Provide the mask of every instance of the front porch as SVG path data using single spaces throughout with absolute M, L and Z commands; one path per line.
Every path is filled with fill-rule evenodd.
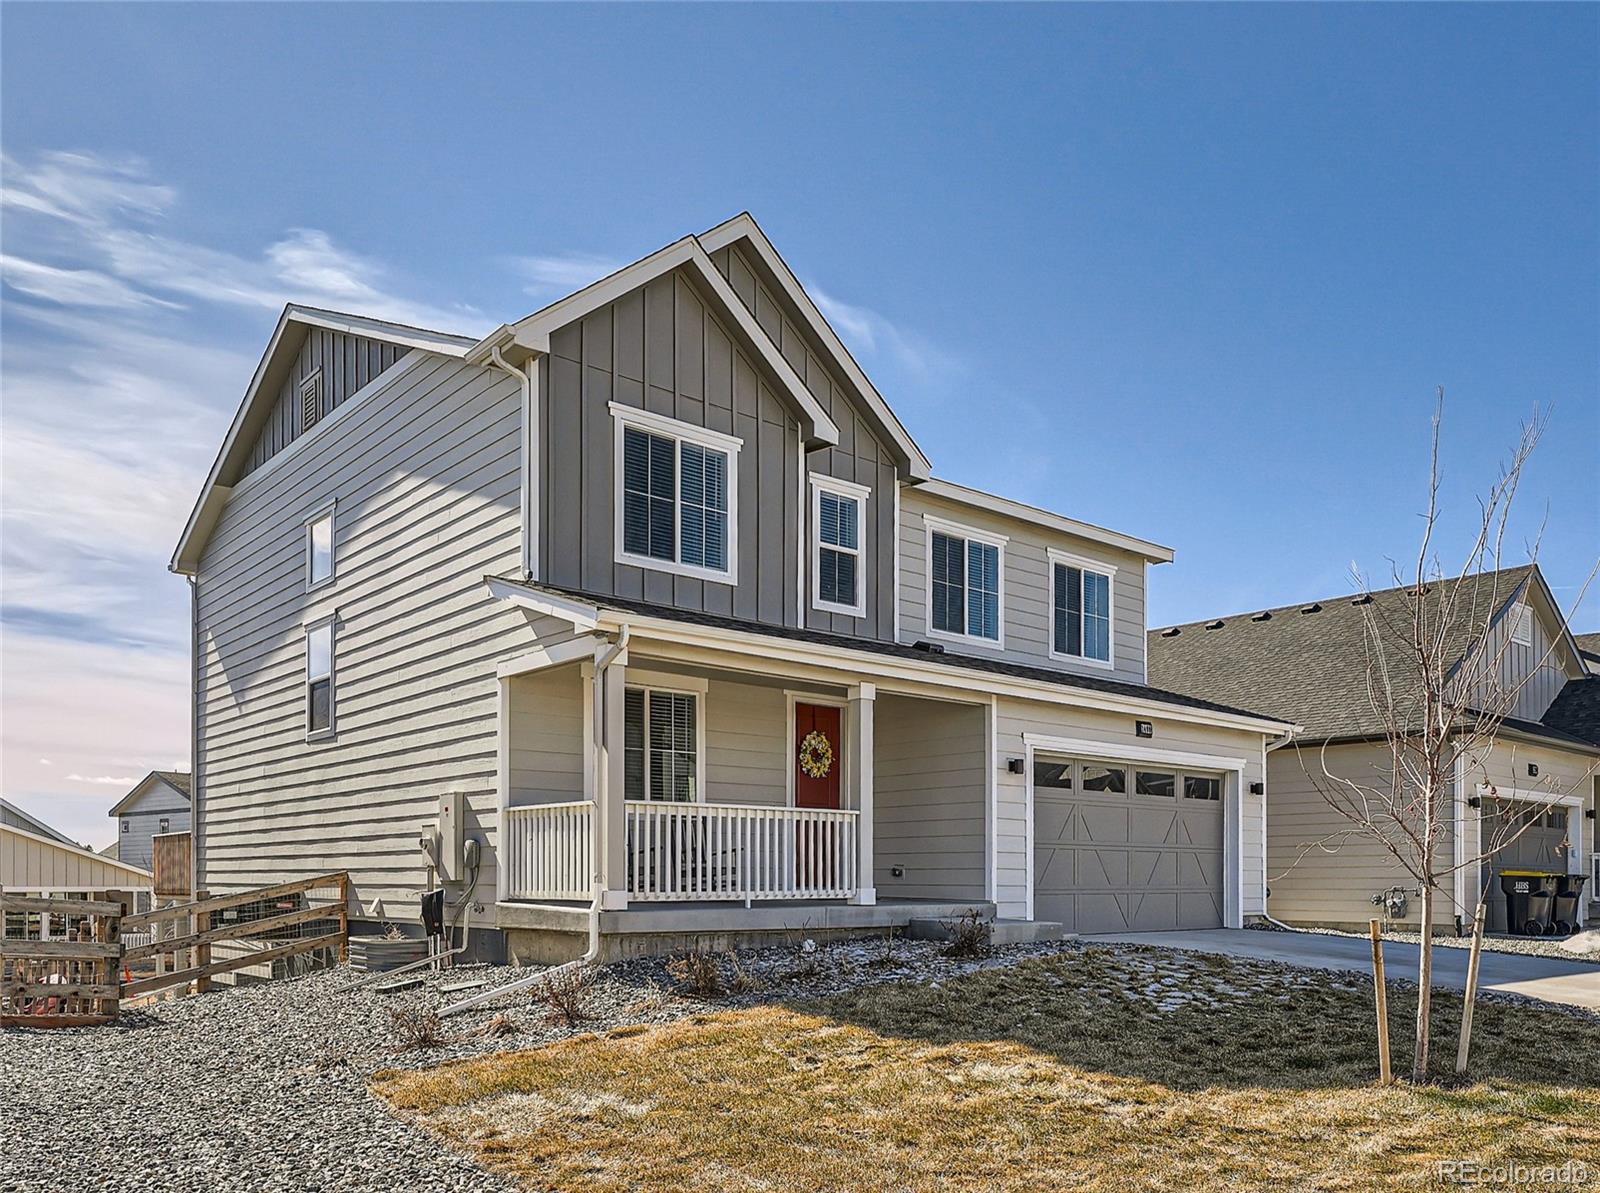
M 692 663 L 636 641 L 621 652 L 586 636 L 569 651 L 550 649 L 501 669 L 501 794 L 496 927 L 542 944 L 533 951 L 545 960 L 570 950 L 598 898 L 603 937 L 749 939 L 757 933 L 828 935 L 904 927 L 914 919 L 950 919 L 972 909 L 993 917 L 989 703 L 883 692 L 846 674 L 798 668 L 782 674 L 762 660 L 753 669 Z M 614 942 L 610 956 L 635 951 Z

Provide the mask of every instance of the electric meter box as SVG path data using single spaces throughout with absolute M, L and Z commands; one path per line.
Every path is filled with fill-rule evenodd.
M 465 847 L 467 806 L 463 792 L 448 792 L 440 797 L 438 815 L 439 849 L 438 878 L 441 883 L 461 883 L 466 881 L 464 858 Z

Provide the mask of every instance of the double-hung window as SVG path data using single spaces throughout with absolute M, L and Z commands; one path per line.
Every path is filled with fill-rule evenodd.
M 615 453 L 616 472 L 615 519 L 616 561 L 726 583 L 735 583 L 737 534 L 737 459 L 741 439 L 612 402 L 616 428 Z
M 628 688 L 624 695 L 624 786 L 626 799 L 694 802 L 699 799 L 699 748 L 697 694 L 652 688 Z
M 812 557 L 813 603 L 819 609 L 860 617 L 865 615 L 866 597 L 865 591 L 866 579 L 863 563 L 863 536 L 869 488 L 828 477 L 812 476 L 813 553 Z
M 1107 668 L 1113 664 L 1112 625 L 1112 586 L 1116 568 L 1110 565 L 1083 559 L 1052 550 L 1049 555 L 1051 565 L 1053 610 L 1051 654 Z
M 306 719 L 308 737 L 330 736 L 334 730 L 334 619 L 329 617 L 308 625 L 306 633 Z
M 1003 644 L 1003 557 L 1006 538 L 928 518 L 929 633 L 936 637 L 951 637 L 997 645 Z
M 305 544 L 306 586 L 309 591 L 331 582 L 335 573 L 334 549 L 335 507 L 331 504 L 311 515 L 305 522 Z

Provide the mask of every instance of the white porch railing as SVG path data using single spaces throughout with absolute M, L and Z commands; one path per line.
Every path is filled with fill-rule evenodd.
M 735 900 L 743 901 L 806 898 L 847 898 L 856 894 L 857 811 L 629 800 L 626 805 L 627 882 L 630 899 L 644 901 Z
M 505 839 L 507 898 L 518 899 L 587 900 L 592 897 L 591 820 L 592 805 L 587 801 L 512 807 L 507 810 Z

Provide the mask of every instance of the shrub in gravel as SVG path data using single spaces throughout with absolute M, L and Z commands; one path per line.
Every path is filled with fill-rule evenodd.
M 487 1038 L 499 1038 L 519 1032 L 522 1028 L 515 1018 L 508 1013 L 501 1012 L 494 1015 L 480 1030 L 480 1034 Z
M 418 1007 L 392 1010 L 390 1016 L 392 1029 L 404 1050 L 416 1050 L 441 1047 L 446 1041 L 444 1026 L 440 1016 L 432 1009 Z
M 671 960 L 666 967 L 668 974 L 694 996 L 703 999 L 715 998 L 726 992 L 719 958 L 709 950 L 694 948 L 682 957 Z
M 948 943 L 943 951 L 946 956 L 957 958 L 979 957 L 988 951 L 991 935 L 991 925 L 975 910 L 966 913 L 957 919 L 944 922 L 951 935 Z
M 534 997 L 547 1007 L 549 1020 L 568 1026 L 575 1026 L 591 1017 L 588 1007 L 593 971 L 585 967 L 577 966 L 554 972 L 533 988 Z

